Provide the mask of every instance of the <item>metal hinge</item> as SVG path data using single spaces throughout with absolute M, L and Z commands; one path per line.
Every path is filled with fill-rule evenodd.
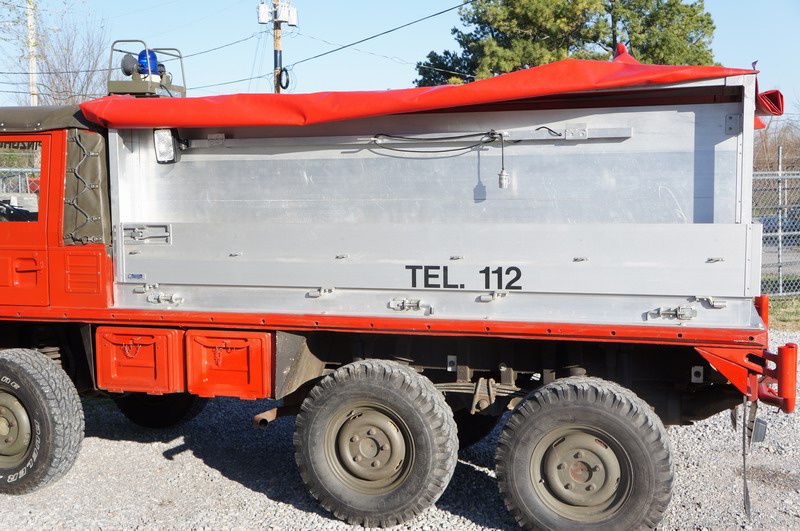
M 306 298 L 320 298 L 326 295 L 333 294 L 336 288 L 320 288 L 313 290 L 306 293 Z
M 147 295 L 147 302 L 154 304 L 171 304 L 178 305 L 185 301 L 183 297 L 175 293 L 170 294 L 168 293 L 159 292 L 157 293 L 154 292 Z
M 433 315 L 433 310 L 432 306 L 418 299 L 395 298 L 389 301 L 388 306 L 391 309 L 395 311 L 406 311 L 413 310 L 411 311 L 427 310 L 427 315 Z
M 694 299 L 699 302 L 706 302 L 710 308 L 715 309 L 722 309 L 727 307 L 727 300 L 718 299 L 708 296 L 698 296 Z
M 159 284 L 155 283 L 156 284 L 145 284 L 141 286 L 138 286 L 133 289 L 133 292 L 137 294 L 142 294 L 150 292 L 159 288 Z
M 487 294 L 481 295 L 478 297 L 478 301 L 486 303 L 494 301 L 504 297 L 508 296 L 509 292 L 504 290 L 502 291 L 493 291 Z
M 132 244 L 162 244 L 171 245 L 171 226 L 167 224 L 141 225 L 125 225 L 122 227 L 124 243 L 129 245 Z
M 698 316 L 698 312 L 693 306 L 681 306 L 673 308 L 662 307 L 646 312 L 647 319 L 662 318 L 684 320 L 690 320 Z

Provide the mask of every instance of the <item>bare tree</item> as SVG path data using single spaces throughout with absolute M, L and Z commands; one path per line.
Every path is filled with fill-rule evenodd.
M 779 161 L 778 153 L 781 149 L 781 169 L 785 171 L 800 171 L 800 121 L 785 119 L 765 119 L 768 127 L 757 132 L 755 141 L 754 158 L 754 171 L 778 171 Z
M 6 4 L 0 34 L 5 41 L 2 47 L 3 74 L 0 80 L 0 91 L 13 94 L 16 103 L 29 104 L 28 71 L 28 58 L 30 51 L 27 23 L 29 12 L 34 12 L 36 33 L 32 48 L 36 58 L 37 84 L 40 105 L 74 104 L 106 94 L 108 38 L 104 20 L 85 16 L 88 9 L 82 1 L 68 2 L 58 9 L 51 7 L 52 3 L 40 7 L 38 3 L 19 0 L 13 4 Z

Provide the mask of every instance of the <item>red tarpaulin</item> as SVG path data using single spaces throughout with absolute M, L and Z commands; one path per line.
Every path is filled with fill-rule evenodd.
M 83 103 L 80 108 L 88 120 L 109 128 L 201 127 L 280 126 L 298 126 L 383 115 L 426 111 L 532 98 L 551 95 L 635 86 L 651 86 L 740 75 L 755 75 L 756 71 L 712 66 L 672 66 L 639 64 L 630 55 L 618 53 L 613 62 L 568 59 L 467 84 L 382 91 L 326 92 L 307 94 L 239 94 L 192 98 L 135 98 L 128 96 L 110 96 Z M 782 103 L 779 110 L 774 104 L 768 112 L 779 115 L 782 111 Z M 759 111 L 768 108 L 759 98 Z M 773 103 L 780 99 L 773 95 L 767 102 Z

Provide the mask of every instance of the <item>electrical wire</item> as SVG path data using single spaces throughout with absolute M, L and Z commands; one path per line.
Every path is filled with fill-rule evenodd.
M 454 10 L 474 2 L 476 0 L 468 0 L 463 3 L 435 13 L 348 44 L 340 45 L 336 48 L 295 62 L 286 67 L 287 71 L 291 71 L 294 66 L 340 51 L 424 21 Z M 248 41 L 270 31 L 261 31 L 240 39 L 202 51 L 184 55 L 184 59 L 202 55 Z M 99 68 L 101 69 L 53 71 L 39 71 L 35 74 L 44 75 L 76 74 L 112 71 L 116 68 Z M 201 86 L 190 88 L 194 89 L 201 89 L 233 84 L 253 80 L 262 79 L 273 74 L 271 73 L 237 80 Z M 0 71 L 0 75 L 31 75 L 33 72 L 22 72 Z M 466 75 L 462 73 L 439 69 L 432 67 L 424 67 L 458 75 Z M 0 4 L 20 8 L 24 7 L 0 0 Z M 381 56 L 392 60 L 396 60 L 387 56 Z M 373 55 L 380 55 L 369 52 Z M 404 64 L 414 64 L 408 62 Z
M 475 0 L 467 0 L 463 3 L 432 14 L 399 26 L 390 29 L 336 48 L 292 63 L 285 67 L 288 71 L 292 71 L 295 66 L 354 46 L 413 25 L 443 14 L 473 3 Z M 254 76 L 233 81 L 224 82 L 194 87 L 189 87 L 189 90 L 203 89 L 233 84 L 248 81 L 265 78 L 266 74 L 259 76 Z M 456 72 L 451 72 L 455 74 L 464 75 Z
M 411 62 L 398 57 L 392 57 L 353 47 L 352 50 L 355 51 L 373 56 L 387 59 L 398 64 L 408 65 L 449 74 L 457 75 L 463 77 L 475 79 L 474 75 L 464 73 L 430 66 L 419 63 Z M 327 40 L 308 35 L 298 31 L 296 34 L 300 36 L 334 46 L 344 46 L 339 43 L 335 43 Z M 288 65 L 290 70 L 293 65 Z
M 260 35 L 269 32 L 264 31 L 254 33 L 249 36 L 224 44 L 208 49 L 183 56 L 184 59 L 209 53 L 247 41 Z M 116 70 L 116 68 L 99 68 L 101 69 L 79 70 L 51 71 L 37 71 L 36 74 L 45 75 L 74 74 L 102 72 L 106 72 Z M 33 72 L 22 71 L 22 72 L 0 71 L 0 75 L 29 75 Z M 167 59 L 168 62 L 176 59 Z
M 207 85 L 192 87 L 186 90 L 197 90 L 239 83 L 252 80 L 263 79 L 268 79 L 274 77 L 274 72 L 270 72 L 259 76 L 250 77 L 237 80 L 230 81 L 217 83 Z
M 267 34 L 271 32 L 268 31 L 263 31 L 259 32 L 256 32 L 249 36 L 241 39 L 199 52 L 196 52 L 191 54 L 183 55 L 183 59 L 185 59 L 209 53 L 235 45 L 252 39 L 258 37 L 263 34 Z
M 295 62 L 289 66 L 293 66 L 319 58 L 342 50 L 399 30 L 435 17 L 473 3 L 476 0 L 468 0 L 460 4 L 413 21 L 390 29 L 336 48 Z
M 438 154 L 462 152 L 466 152 L 501 139 L 501 150 L 503 147 L 503 134 L 494 130 L 481 133 L 470 133 L 466 134 L 436 137 L 429 137 L 419 138 L 379 133 L 374 135 L 371 143 L 377 148 L 401 153 L 420 154 Z M 409 142 L 417 144 L 424 143 L 432 143 L 457 140 L 464 140 L 470 138 L 478 138 L 477 142 L 464 146 L 450 148 L 430 149 L 413 149 L 401 147 L 395 147 L 389 146 L 380 142 L 382 138 L 403 142 Z

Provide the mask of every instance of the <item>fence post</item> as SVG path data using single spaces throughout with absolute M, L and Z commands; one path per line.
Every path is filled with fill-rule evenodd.
M 778 184 L 777 227 L 778 231 L 777 238 L 777 250 L 778 272 L 778 291 L 779 295 L 783 295 L 783 267 L 782 252 L 783 248 L 782 233 L 783 207 L 783 187 L 782 164 L 782 146 L 778 145 Z

